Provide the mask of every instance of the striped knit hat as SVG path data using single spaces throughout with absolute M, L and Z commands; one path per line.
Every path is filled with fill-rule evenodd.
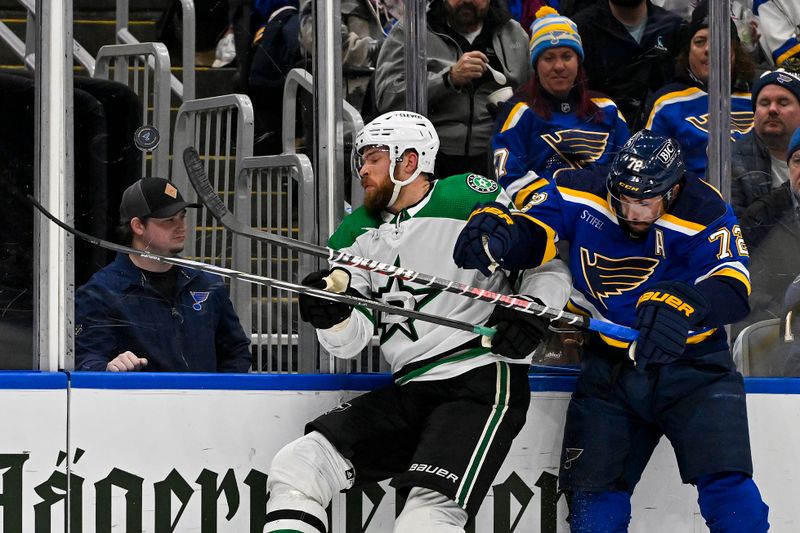
M 558 47 L 570 47 L 578 54 L 582 62 L 584 55 L 581 39 L 576 24 L 570 19 L 560 15 L 555 9 L 546 6 L 539 9 L 536 13 L 536 19 L 531 26 L 531 37 L 529 46 L 532 66 L 535 68 L 539 56 L 547 49 Z

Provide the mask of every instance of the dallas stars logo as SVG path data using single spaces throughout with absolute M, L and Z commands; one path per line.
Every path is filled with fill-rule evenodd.
M 373 292 L 373 297 L 388 304 L 411 310 L 420 310 L 442 292 L 441 290 L 428 287 L 414 287 L 405 281 L 394 277 L 386 277 L 387 284 Z M 381 314 L 377 321 L 380 329 L 380 344 L 386 343 L 393 335 L 399 332 L 404 335 L 412 341 L 420 339 L 415 327 L 415 319 L 411 319 L 397 315 Z M 401 267 L 399 255 L 394 262 L 394 266 Z
M 467 185 L 473 190 L 480 193 L 489 193 L 494 192 L 499 188 L 496 182 L 485 177 L 475 174 L 470 174 L 467 178 Z

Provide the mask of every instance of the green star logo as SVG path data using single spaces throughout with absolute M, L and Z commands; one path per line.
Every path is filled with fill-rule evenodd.
M 473 190 L 480 193 L 490 193 L 494 192 L 499 188 L 496 182 L 486 177 L 475 174 L 470 174 L 467 178 L 467 185 Z
M 401 279 L 393 277 L 386 277 L 387 283 L 372 293 L 374 298 L 388 304 L 411 310 L 420 310 L 443 291 L 425 286 L 417 287 Z M 412 341 L 420 340 L 415 325 L 415 320 L 397 315 L 380 314 L 377 321 L 380 332 L 380 344 L 385 343 L 398 332 L 404 335 Z M 394 266 L 401 267 L 401 261 L 399 255 L 394 262 Z

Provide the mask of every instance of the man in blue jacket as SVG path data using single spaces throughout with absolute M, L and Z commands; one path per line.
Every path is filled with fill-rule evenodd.
M 77 370 L 102 371 L 235 372 L 247 372 L 251 364 L 250 343 L 240 324 L 221 278 L 201 271 L 165 264 L 135 255 L 118 254 L 115 261 L 93 275 L 89 282 L 76 291 L 76 325 L 75 342 Z M 186 209 L 200 206 L 185 201 L 172 183 L 163 178 L 142 178 L 124 191 L 120 207 L 122 241 L 139 250 L 147 250 L 159 255 L 174 256 L 183 251 L 186 234 Z

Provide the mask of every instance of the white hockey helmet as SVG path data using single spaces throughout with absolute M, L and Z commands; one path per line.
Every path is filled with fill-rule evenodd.
M 361 157 L 363 150 L 368 147 L 385 146 L 389 152 L 390 161 L 389 178 L 395 185 L 393 193 L 387 207 L 391 207 L 396 201 L 402 187 L 411 183 L 423 172 L 433 174 L 436 156 L 439 146 L 439 138 L 432 123 L 425 117 L 416 113 L 405 111 L 392 111 L 379 116 L 362 128 L 355 139 L 351 161 L 354 178 L 360 178 L 359 172 L 363 164 Z M 401 181 L 395 180 L 395 167 L 397 162 L 401 161 L 404 153 L 411 148 L 418 154 L 418 163 L 416 171 L 408 179 Z

